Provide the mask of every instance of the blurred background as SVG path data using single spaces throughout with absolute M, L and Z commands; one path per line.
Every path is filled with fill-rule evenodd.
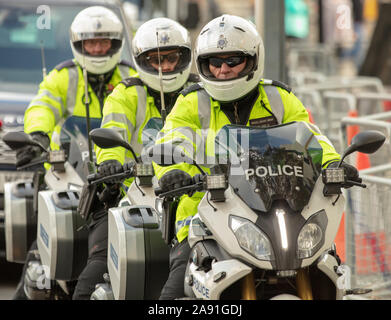
M 372 293 L 360 297 L 360 299 L 390 299 L 391 293 L 391 219 L 389 215 L 391 183 L 390 165 L 391 153 L 390 143 L 391 121 L 391 1 L 381 0 L 163 0 L 47 0 L 43 6 L 42 0 L 0 0 L 0 137 L 6 131 L 23 129 L 23 114 L 44 76 L 58 64 L 65 60 L 73 58 L 69 43 L 69 27 L 77 13 L 84 8 L 93 5 L 105 5 L 117 14 L 126 27 L 125 48 L 122 59 L 130 60 L 131 37 L 142 23 L 152 18 L 165 16 L 180 22 L 189 30 L 194 43 L 202 27 L 212 19 L 224 13 L 237 15 L 253 21 L 263 38 L 265 49 L 265 78 L 287 82 L 309 111 L 311 120 L 330 138 L 338 152 L 342 152 L 354 134 L 361 130 L 374 129 L 382 131 L 387 137 L 386 143 L 378 153 L 367 158 L 360 155 L 347 159 L 360 169 L 363 179 L 369 186 L 366 190 L 350 191 L 346 194 L 348 201 L 336 243 L 342 261 L 350 267 L 352 287 L 374 288 Z M 3 186 L 5 182 L 20 179 L 24 173 L 16 172 L 11 151 L 0 141 L 0 295 L 0 299 L 10 299 L 23 263 L 6 260 L 6 246 L 4 233 Z

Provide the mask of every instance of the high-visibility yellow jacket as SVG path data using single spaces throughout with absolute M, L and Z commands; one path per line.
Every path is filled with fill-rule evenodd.
M 138 78 L 133 77 L 125 80 L 116 86 L 114 90 L 109 96 L 106 101 L 103 110 L 103 117 L 101 125 L 102 128 L 113 128 L 122 134 L 124 139 L 130 144 L 137 155 L 140 155 L 143 147 L 142 138 L 142 133 L 145 126 L 151 118 L 161 118 L 160 110 L 157 107 L 154 98 L 148 93 L 147 86 Z M 131 152 L 121 147 L 102 149 L 96 146 L 97 164 L 107 160 L 117 160 L 122 164 L 130 161 L 134 158 Z M 197 75 L 190 74 L 189 78 L 184 88 L 199 80 Z M 166 109 L 170 110 L 172 106 L 166 104 Z M 124 184 L 129 185 L 131 180 L 127 180 Z
M 188 155 L 200 154 L 195 139 L 202 140 L 203 154 L 207 156 L 214 156 L 214 140 L 219 130 L 225 125 L 230 124 L 230 121 L 221 108 L 219 102 L 212 99 L 202 87 L 193 86 L 193 92 L 190 88 L 179 96 L 173 109 L 169 115 L 156 143 L 156 144 L 171 143 L 181 146 Z M 276 119 L 277 124 L 295 121 L 303 121 L 307 123 L 323 149 L 322 165 L 326 166 L 331 160 L 339 159 L 340 155 L 336 152 L 332 144 L 326 137 L 322 135 L 317 127 L 309 122 L 309 115 L 302 103 L 290 90 L 287 86 L 279 82 L 264 79 L 258 84 L 259 95 L 252 108 L 246 126 L 259 122 L 273 114 Z M 187 237 L 189 225 L 192 217 L 197 211 L 197 207 L 204 193 L 198 192 L 191 197 L 187 195 L 182 196 L 176 212 L 176 235 L 179 242 Z M 192 176 L 201 172 L 194 165 L 183 163 L 162 167 L 154 163 L 155 175 L 159 179 L 170 170 L 177 169 L 183 170 Z M 208 168 L 204 169 L 208 173 Z
M 38 93 L 30 103 L 25 113 L 24 120 L 24 129 L 26 133 L 41 131 L 46 133 L 51 139 L 51 149 L 59 149 L 59 134 L 63 123 L 68 116 L 77 116 L 86 117 L 86 111 L 84 98 L 85 90 L 85 84 L 81 67 L 73 60 L 69 60 L 60 64 L 51 71 L 45 78 L 40 85 Z M 137 73 L 127 62 L 122 62 L 117 65 L 112 76 L 107 85 L 108 90 L 112 89 L 122 80 Z M 90 117 L 95 118 L 102 118 L 101 106 L 98 98 L 89 84 L 88 88 L 90 101 Z

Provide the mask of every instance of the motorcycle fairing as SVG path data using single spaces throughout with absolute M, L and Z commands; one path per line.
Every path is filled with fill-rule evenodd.
M 67 160 L 76 170 L 80 176 L 84 178 L 83 169 L 83 164 L 85 159 L 88 159 L 89 155 L 88 144 L 88 137 L 87 126 L 85 117 L 71 116 L 66 119 L 61 128 L 60 135 L 60 145 L 61 149 L 64 149 L 67 155 Z M 90 118 L 90 130 L 100 127 L 101 123 L 101 118 Z
M 292 210 L 300 211 L 308 202 L 317 179 L 321 172 L 322 154 L 322 148 L 313 134 L 303 122 L 292 122 L 287 124 L 266 128 L 250 127 L 231 125 L 224 126 L 219 132 L 215 140 L 216 157 L 220 163 L 228 163 L 229 169 L 229 183 L 243 200 L 248 204 L 250 208 L 259 212 L 268 212 L 271 208 L 274 200 L 285 199 Z

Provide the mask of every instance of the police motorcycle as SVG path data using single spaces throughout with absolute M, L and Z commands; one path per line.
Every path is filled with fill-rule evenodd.
M 99 173 L 88 175 L 88 182 L 85 186 L 83 194 L 90 195 L 89 200 L 82 201 L 79 210 L 84 219 L 89 220 L 90 204 L 95 187 L 108 180 L 117 179 L 121 182 L 128 178 L 135 178 L 127 190 L 126 196 L 119 202 L 118 206 L 109 208 L 108 213 L 108 251 L 107 256 L 108 274 L 105 274 L 101 284 L 97 285 L 91 296 L 91 300 L 132 300 L 157 299 L 168 275 L 168 264 L 169 248 L 162 238 L 160 226 L 160 217 L 155 209 L 155 197 L 154 188 L 157 184 L 152 165 L 148 163 L 143 163 L 141 157 L 137 157 L 133 149 L 116 130 L 104 128 L 100 128 L 91 131 L 90 136 L 95 144 L 102 148 L 123 147 L 132 152 L 136 163 L 130 168 L 125 163 L 123 172 L 103 177 Z M 142 133 L 142 138 L 144 149 L 153 143 L 158 132 L 162 127 L 162 118 L 151 118 L 145 126 Z
M 91 163 L 89 160 L 91 148 L 87 132 L 92 128 L 100 128 L 101 119 L 90 118 L 88 125 L 83 117 L 71 116 L 63 123 L 60 133 L 60 150 L 46 150 L 29 136 L 23 132 L 11 132 L 4 136 L 3 140 L 12 149 L 16 149 L 26 145 L 34 145 L 42 148 L 44 152 L 41 157 L 18 169 L 23 170 L 27 168 L 41 166 L 46 162 L 50 165 L 49 169 L 36 171 L 33 182 L 21 181 L 5 185 L 5 205 L 7 244 L 7 249 L 12 250 L 13 257 L 18 257 L 18 261 L 24 263 L 28 251 L 33 240 L 37 239 L 38 253 L 26 269 L 25 285 L 24 289 L 27 296 L 30 300 L 43 299 L 70 299 L 78 276 L 87 262 L 87 237 L 88 233 L 84 221 L 77 212 L 80 193 L 88 175 L 94 168 L 88 167 Z
M 293 300 L 342 299 L 344 295 L 366 293 L 366 290 L 348 288 L 348 270 L 341 265 L 335 251 L 334 241 L 344 208 L 344 198 L 341 189 L 353 186 L 366 187 L 362 183 L 347 180 L 343 167 L 322 170 L 322 148 L 305 122 L 294 122 L 262 129 L 255 127 L 228 125 L 221 129 L 215 139 L 215 157 L 218 165 L 210 167 L 211 174 L 206 174 L 204 170 L 182 152 L 179 160 L 171 157 L 168 164 L 169 155 L 175 154 L 176 149 L 169 150 L 168 145 L 156 145 L 153 149 L 153 161 L 162 165 L 183 162 L 196 164 L 202 173 L 193 178 L 194 184 L 163 193 L 159 188 L 155 193 L 164 201 L 171 201 L 183 195 L 201 191 L 205 193 L 198 207 L 198 212 L 190 222 L 188 240 L 191 250 L 184 281 L 186 298 L 199 299 L 284 299 Z M 339 165 L 346 156 L 356 151 L 373 154 L 383 143 L 386 138 L 378 131 L 359 132 L 353 139 L 352 144 L 345 150 Z M 169 210 L 164 215 L 174 217 Z

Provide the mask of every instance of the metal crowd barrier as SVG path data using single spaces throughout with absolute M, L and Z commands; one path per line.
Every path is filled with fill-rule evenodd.
M 340 132 L 341 144 L 345 149 L 347 145 L 347 127 L 352 125 L 359 126 L 360 131 L 369 129 L 382 131 L 386 136 L 386 142 L 375 154 L 368 156 L 371 166 L 360 171 L 360 176 L 368 187 L 364 189 L 355 187 L 345 190 L 346 201 L 345 216 L 345 253 L 346 259 L 345 264 L 350 267 L 351 277 L 351 287 L 373 289 L 370 293 L 360 296 L 348 296 L 347 299 L 391 299 L 391 216 L 389 212 L 391 207 L 391 149 L 390 145 L 391 123 L 385 120 L 391 119 L 391 112 L 382 113 L 354 118 L 350 117 L 341 118 L 341 128 Z M 351 163 L 357 165 L 360 160 L 359 156 L 353 157 L 351 155 L 345 160 Z M 378 159 L 377 164 L 373 165 L 374 159 Z M 383 119 L 378 120 L 372 118 Z

